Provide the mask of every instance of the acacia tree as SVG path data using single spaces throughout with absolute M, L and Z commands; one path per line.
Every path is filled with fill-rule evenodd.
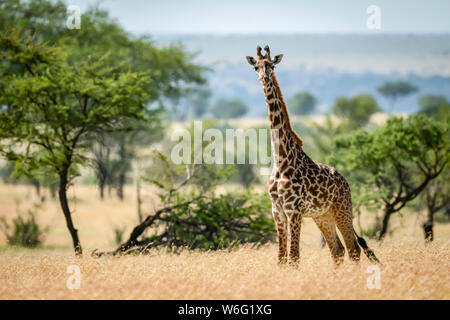
M 114 173 L 117 172 L 118 160 L 113 157 L 114 150 L 112 150 L 110 139 L 110 135 L 106 133 L 98 133 L 96 141 L 92 144 L 91 151 L 93 156 L 95 173 L 97 178 L 97 183 L 99 190 L 99 195 L 101 200 L 105 199 L 104 198 L 104 189 L 108 186 L 110 191 L 113 186 L 114 182 Z
M 45 168 L 58 176 L 59 182 L 58 194 L 61 208 L 71 235 L 76 254 L 81 254 L 82 250 L 77 231 L 73 224 L 66 191 L 76 176 L 78 166 L 87 163 L 86 151 L 95 135 L 100 132 L 111 132 L 123 130 L 128 119 L 145 119 L 151 117 L 152 112 L 146 109 L 146 102 L 149 98 L 150 77 L 146 73 L 123 72 L 118 73 L 101 59 L 90 60 L 76 64 L 68 64 L 59 47 L 49 46 L 44 44 L 18 30 L 0 34 L 0 106 L 0 151 L 9 161 L 15 161 L 16 173 L 32 173 L 35 169 Z
M 376 101 L 372 96 L 365 94 L 361 94 L 351 98 L 341 97 L 336 100 L 334 105 L 332 108 L 333 113 L 338 116 L 348 120 L 348 126 L 352 128 L 358 128 L 363 126 L 367 124 L 372 114 L 373 114 L 381 110 Z
M 427 94 L 419 97 L 418 101 L 419 109 L 418 113 L 426 115 L 433 118 L 437 120 L 450 121 L 450 103 L 445 96 L 441 95 Z
M 349 137 L 335 140 L 336 150 L 330 160 L 346 176 L 351 177 L 352 184 L 358 189 L 363 189 L 371 196 L 366 198 L 366 203 L 375 204 L 383 207 L 383 215 L 381 228 L 378 236 L 380 240 L 385 236 L 391 216 L 403 208 L 425 190 L 429 183 L 440 175 L 449 162 L 449 149 L 450 143 L 448 126 L 423 116 L 413 116 L 407 119 L 397 118 L 390 119 L 387 124 L 371 133 L 361 131 Z
M 435 214 L 441 210 L 445 209 L 449 207 L 450 197 L 450 170 L 448 166 L 440 176 L 427 186 L 424 193 L 424 198 L 427 211 L 427 219 L 423 225 L 425 239 L 428 243 L 434 240 L 434 233 L 433 231 Z
M 146 147 L 155 141 L 162 138 L 164 132 L 160 122 L 155 122 L 150 127 L 147 121 L 133 121 L 129 123 L 129 130 L 111 133 L 106 140 L 106 147 L 112 148 L 116 148 L 115 152 L 118 158 L 110 160 L 112 165 L 108 165 L 108 162 L 104 163 L 106 168 L 111 169 L 107 172 L 109 185 L 116 189 L 117 195 L 120 200 L 124 200 L 124 188 L 127 178 L 127 174 L 130 170 L 132 166 L 132 162 L 136 157 L 139 147 Z M 155 109 L 154 113 L 159 113 Z
M 211 111 L 213 116 L 217 118 L 238 118 L 244 116 L 248 111 L 248 107 L 245 103 L 238 99 L 230 99 L 232 100 L 220 98 L 215 103 L 212 107 Z
M 315 111 L 317 104 L 317 99 L 315 96 L 308 92 L 304 91 L 305 92 L 299 92 L 294 95 L 289 101 L 288 103 L 289 107 L 289 109 L 291 109 L 293 114 L 298 115 L 308 115 Z
M 196 85 L 204 83 L 202 72 L 206 69 L 192 62 L 192 57 L 180 45 L 156 46 L 150 37 L 146 36 L 136 37 L 124 30 L 114 19 L 110 18 L 108 12 L 97 7 L 88 8 L 81 16 L 81 29 L 68 30 L 66 26 L 67 12 L 67 4 L 60 0 L 55 1 L 45 0 L 4 0 L 0 5 L 0 30 L 5 30 L 10 26 L 19 26 L 33 33 L 40 39 L 47 42 L 51 45 L 64 45 L 68 63 L 77 65 L 90 57 L 95 60 L 101 58 L 105 66 L 109 65 L 117 72 L 147 72 L 152 80 L 151 85 L 145 89 L 149 92 L 147 102 L 156 108 L 165 104 L 169 100 L 175 101 L 180 97 L 185 95 L 192 84 Z M 106 132 L 98 137 L 97 141 L 103 141 L 107 144 L 95 144 L 92 150 L 96 157 L 96 171 L 101 194 L 106 182 L 110 188 L 116 188 L 119 198 L 123 197 L 123 187 L 129 173 L 135 150 L 144 142 L 154 139 L 154 122 L 139 123 L 129 120 L 128 129 L 119 133 Z M 149 132 L 150 137 L 143 138 Z
M 404 81 L 396 81 L 392 82 L 387 82 L 382 85 L 378 88 L 379 93 L 387 98 L 391 101 L 391 105 L 390 112 L 393 113 L 394 105 L 398 98 L 401 97 L 406 96 L 418 90 L 418 88 L 412 84 L 408 82 Z

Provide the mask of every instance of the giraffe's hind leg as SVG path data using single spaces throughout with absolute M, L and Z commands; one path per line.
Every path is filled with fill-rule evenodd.
M 350 259 L 356 262 L 360 260 L 360 252 L 361 250 L 357 242 L 354 232 L 352 217 L 352 208 L 347 206 L 348 207 L 341 208 L 333 211 L 334 213 L 334 218 L 337 226 L 343 237 Z
M 276 226 L 278 237 L 278 263 L 282 264 L 287 262 L 287 219 L 284 213 L 280 210 L 273 206 L 272 211 L 273 218 Z
M 290 238 L 289 259 L 289 264 L 293 266 L 297 266 L 300 258 L 300 238 L 302 218 L 300 212 L 292 212 L 287 215 L 288 219 L 288 226 Z
M 321 216 L 313 218 L 318 227 L 322 233 L 330 250 L 331 254 L 336 265 L 338 265 L 342 263 L 345 254 L 345 250 L 338 236 L 334 219 L 331 214 L 326 214 Z

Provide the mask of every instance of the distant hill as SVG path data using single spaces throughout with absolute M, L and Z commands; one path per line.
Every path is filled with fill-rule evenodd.
M 297 35 L 232 35 L 226 36 L 206 35 L 180 36 L 174 35 L 156 36 L 155 40 L 164 44 L 179 41 L 190 51 L 198 53 L 197 61 L 210 66 L 214 70 L 208 76 L 213 93 L 213 99 L 220 97 L 240 98 L 250 106 L 249 117 L 257 117 L 265 114 L 264 99 L 261 88 L 252 69 L 248 65 L 245 59 L 245 55 L 255 55 L 255 46 L 270 44 L 273 54 L 284 53 L 284 58 L 276 71 L 284 94 L 287 99 L 297 91 L 306 90 L 316 95 L 320 102 L 320 112 L 328 111 L 337 96 L 351 96 L 362 92 L 373 94 L 383 108 L 387 109 L 388 102 L 377 93 L 376 88 L 385 81 L 399 79 L 408 80 L 421 89 L 419 92 L 404 99 L 399 99 L 394 111 L 411 113 L 417 110 L 416 100 L 419 95 L 426 93 L 445 94 L 450 100 L 450 35 L 363 35 L 299 34 Z

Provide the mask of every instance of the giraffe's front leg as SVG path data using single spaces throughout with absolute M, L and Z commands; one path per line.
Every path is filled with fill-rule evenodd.
M 300 212 L 291 212 L 288 216 L 288 225 L 290 237 L 289 263 L 290 265 L 297 266 L 300 258 L 300 240 L 301 226 L 302 218 Z
M 278 239 L 278 264 L 282 264 L 287 262 L 287 221 L 286 217 L 284 213 L 281 209 L 276 208 L 276 206 L 272 206 L 272 212 L 275 224 L 277 229 Z

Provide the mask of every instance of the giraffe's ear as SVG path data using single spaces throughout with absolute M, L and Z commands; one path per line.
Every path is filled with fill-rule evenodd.
M 273 63 L 276 64 L 280 63 L 283 57 L 283 54 L 278 54 L 280 55 L 276 55 L 273 60 Z
M 256 64 L 256 60 L 252 57 L 250 56 L 246 56 L 246 58 L 249 64 L 253 66 Z

